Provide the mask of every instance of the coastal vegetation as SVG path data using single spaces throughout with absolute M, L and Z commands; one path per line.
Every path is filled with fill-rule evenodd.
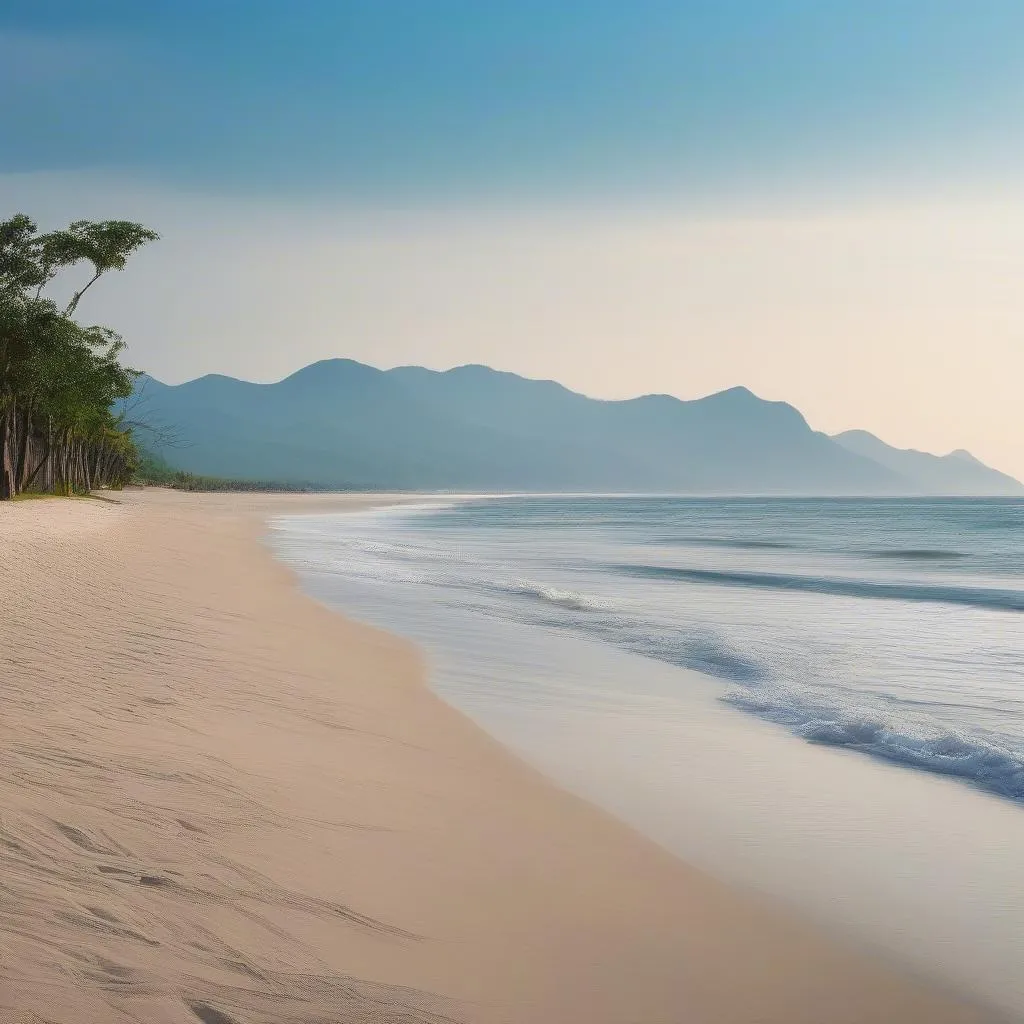
M 179 470 L 138 444 L 136 435 L 147 427 L 130 412 L 139 372 L 121 362 L 125 342 L 109 327 L 84 323 L 75 316 L 83 296 L 106 272 L 123 269 L 132 255 L 159 235 L 145 226 L 129 221 L 77 221 L 63 229 L 41 233 L 32 218 L 19 213 L 0 223 L 0 500 L 51 494 L 64 495 L 86 494 L 98 488 L 120 488 L 130 483 L 162 486 L 185 490 L 258 491 L 311 489 L 300 484 L 199 475 Z
M 137 373 L 119 360 L 125 344 L 119 335 L 108 327 L 82 323 L 75 315 L 82 297 L 106 272 L 123 269 L 129 257 L 158 234 L 133 221 L 77 221 L 63 229 L 42 233 L 27 215 L 17 214 L 0 224 L 0 499 L 10 499 L 24 493 L 82 494 L 98 487 L 120 487 L 130 481 L 139 464 L 139 453 L 123 413 L 115 413 L 115 404 L 130 397 Z M 85 267 L 89 273 L 76 289 L 66 285 Z M 71 296 L 65 301 L 56 300 L 63 284 Z
M 174 468 L 163 458 L 139 446 L 138 453 L 138 464 L 130 482 L 142 486 L 156 486 L 185 491 L 206 492 L 303 492 L 322 491 L 329 488 L 312 484 L 267 480 L 257 480 L 197 474 Z

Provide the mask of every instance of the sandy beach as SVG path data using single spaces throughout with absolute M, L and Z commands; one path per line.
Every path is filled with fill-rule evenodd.
M 306 597 L 262 543 L 266 517 L 277 512 L 364 506 L 378 498 L 186 494 L 153 489 L 112 495 L 112 500 L 41 500 L 0 506 L 0 670 L 4 698 L 0 732 L 0 1020 L 65 1024 L 124 1022 L 231 1024 L 452 1021 L 468 1024 L 875 1024 L 964 1024 L 1001 1019 L 908 976 L 754 896 L 698 872 L 589 804 L 559 790 L 428 691 L 417 650 L 401 639 L 344 619 Z

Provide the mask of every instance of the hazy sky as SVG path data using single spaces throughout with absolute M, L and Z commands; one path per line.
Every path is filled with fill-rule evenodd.
M 47 226 L 80 215 L 143 218 L 165 238 L 81 308 L 124 331 L 135 364 L 170 382 L 213 371 L 273 380 L 317 358 L 344 354 L 380 365 L 483 362 L 611 398 L 660 390 L 688 398 L 737 384 L 797 405 L 819 430 L 864 426 L 893 443 L 939 451 L 961 446 L 1024 477 L 1024 4 L 1017 0 L 560 0 L 179 0 L 173 3 L 5 1 L 0 10 L 0 213 L 22 208 Z

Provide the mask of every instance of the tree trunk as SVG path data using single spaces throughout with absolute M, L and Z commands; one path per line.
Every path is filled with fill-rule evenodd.
M 13 400 L 0 418 L 0 458 L 3 462 L 0 466 L 0 499 L 12 499 L 16 493 L 16 480 L 14 459 L 12 449 L 14 441 L 13 420 L 16 413 L 15 405 Z
M 33 431 L 32 430 L 32 407 L 29 403 L 20 414 L 22 434 L 18 448 L 18 458 L 16 468 L 17 485 L 19 492 L 25 490 L 29 473 L 28 467 L 29 463 Z
M 22 485 L 22 489 L 26 490 L 33 482 L 42 469 L 49 464 L 51 451 L 51 438 L 48 432 L 44 439 L 43 453 L 35 468 Z M 46 476 L 44 473 L 42 490 L 46 491 L 50 490 L 46 483 Z
M 47 423 L 46 444 L 48 453 L 48 457 L 45 464 L 45 468 L 43 488 L 47 493 L 53 493 L 55 483 L 53 441 L 53 426 L 52 417 L 48 416 Z

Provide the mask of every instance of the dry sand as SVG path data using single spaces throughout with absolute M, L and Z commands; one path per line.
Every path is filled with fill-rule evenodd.
M 0 1019 L 85 1024 L 116 1022 L 239 1024 L 460 1021 L 476 1024 L 652 1024 L 688 1022 L 967 1024 L 996 1018 L 891 970 L 754 897 L 696 872 L 609 817 L 549 784 L 427 691 L 416 651 L 402 640 L 348 621 L 309 600 L 260 544 L 263 518 L 272 510 L 329 507 L 323 499 L 188 495 L 155 490 L 124 493 L 119 503 L 51 500 L 0 506 Z

